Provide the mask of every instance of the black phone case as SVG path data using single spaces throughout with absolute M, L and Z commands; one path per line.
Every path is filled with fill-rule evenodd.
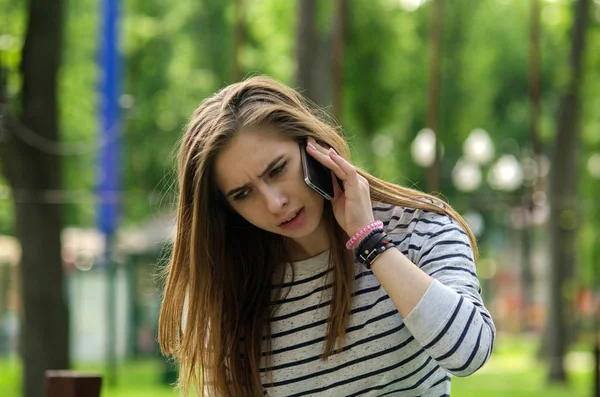
M 319 162 L 306 152 L 306 147 L 307 141 L 304 140 L 299 143 L 301 153 L 302 165 L 304 181 L 314 190 L 326 199 L 328 200 L 332 200 L 334 196 L 334 190 L 330 170 Z

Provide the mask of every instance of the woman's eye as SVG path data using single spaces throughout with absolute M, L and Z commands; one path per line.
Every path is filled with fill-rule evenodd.
M 281 173 L 284 169 L 287 164 L 287 162 L 285 162 L 279 166 L 271 171 L 270 176 L 271 174 L 271 178 L 272 177 L 276 175 Z
M 244 191 L 234 196 L 233 199 L 235 201 L 237 201 L 245 199 L 248 195 L 248 191 Z

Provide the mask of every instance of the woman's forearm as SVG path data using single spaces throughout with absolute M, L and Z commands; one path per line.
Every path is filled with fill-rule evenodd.
M 371 265 L 371 269 L 376 277 L 388 294 L 401 315 L 404 319 L 414 309 L 432 283 L 433 279 L 408 259 L 406 256 L 396 249 L 388 249 L 379 256 Z

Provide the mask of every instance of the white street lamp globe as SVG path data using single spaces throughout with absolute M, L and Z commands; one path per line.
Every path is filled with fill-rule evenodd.
M 495 189 L 510 192 L 515 190 L 520 187 L 523 181 L 523 171 L 518 160 L 512 155 L 508 154 L 500 157 L 497 162 L 493 165 L 488 174 L 488 181 L 491 187 Z
M 480 186 L 482 179 L 482 173 L 479 165 L 467 159 L 460 158 L 454 167 L 452 173 L 452 181 L 457 189 L 463 192 L 471 192 L 475 190 Z
M 596 179 L 600 179 L 600 153 L 596 153 L 592 155 L 591 155 L 589 159 L 588 158 L 587 167 L 589 172 L 592 177 Z
M 463 145 L 463 150 L 467 158 L 472 161 L 479 164 L 487 164 L 493 159 L 495 150 L 493 143 L 487 132 L 482 129 L 474 129 L 469 135 Z
M 399 3 L 402 8 L 407 11 L 414 11 L 416 10 L 425 3 L 425 0 L 399 0 Z
M 417 135 L 411 145 L 411 154 L 414 162 L 421 167 L 430 167 L 435 161 L 436 140 L 435 133 L 430 129 L 423 129 L 417 133 Z

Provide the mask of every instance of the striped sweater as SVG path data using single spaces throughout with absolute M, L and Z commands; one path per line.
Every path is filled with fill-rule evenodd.
M 374 208 L 375 219 L 383 220 L 385 230 L 400 251 L 435 280 L 407 318 L 402 318 L 388 295 L 372 272 L 355 263 L 355 285 L 345 343 L 342 351 L 324 360 L 320 356 L 323 351 L 331 293 L 331 281 L 328 276 L 328 251 L 307 260 L 293 263 L 295 273 L 294 280 L 287 271 L 283 287 L 291 287 L 285 298 L 272 303 L 278 306 L 271 320 L 271 353 L 269 368 L 264 360 L 261 369 L 264 394 L 272 397 L 285 396 L 436 396 L 450 396 L 451 375 L 466 376 L 478 370 L 490 357 L 495 337 L 493 320 L 483 304 L 471 246 L 467 235 L 458 223 L 446 215 L 377 203 Z

